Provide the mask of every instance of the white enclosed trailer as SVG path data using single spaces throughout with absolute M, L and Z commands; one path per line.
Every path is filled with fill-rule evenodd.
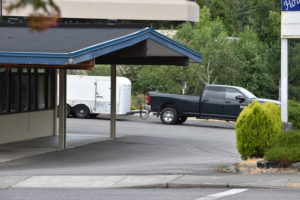
M 80 118 L 85 118 L 89 116 L 95 116 L 99 114 L 110 114 L 111 94 L 110 77 L 106 76 L 94 76 L 72 75 L 67 75 L 67 96 L 68 114 Z M 131 82 L 128 78 L 122 77 L 117 77 L 116 86 L 116 114 L 120 115 L 124 115 L 130 113 L 131 97 Z

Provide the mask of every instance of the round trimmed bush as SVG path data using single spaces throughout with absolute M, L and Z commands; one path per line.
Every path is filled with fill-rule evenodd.
M 265 155 L 265 151 L 268 149 L 271 144 L 272 140 L 280 136 L 282 132 L 282 126 L 280 116 L 280 110 L 278 106 L 273 103 L 267 103 L 261 104 L 255 101 L 250 104 L 242 111 L 237 120 L 236 126 L 237 148 L 240 154 L 242 159 L 247 159 L 253 157 L 262 157 Z

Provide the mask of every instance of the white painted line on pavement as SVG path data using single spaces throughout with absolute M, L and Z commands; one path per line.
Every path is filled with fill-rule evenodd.
M 227 191 L 223 192 L 210 195 L 196 199 L 197 200 L 215 200 L 223 197 L 232 195 L 247 191 L 249 189 L 234 189 Z

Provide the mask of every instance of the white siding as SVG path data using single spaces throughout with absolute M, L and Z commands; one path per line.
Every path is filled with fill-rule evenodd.
M 54 110 L 49 110 L 45 111 L 40 111 L 27 113 L 9 114 L 0 116 L 0 144 L 18 141 L 31 139 L 41 137 L 53 135 L 54 130 Z
M 199 7 L 197 3 L 191 1 L 181 0 L 113 0 L 54 0 L 60 8 L 62 13 L 61 13 L 63 18 L 79 18 L 102 19 L 114 19 L 137 20 L 159 20 L 182 21 L 191 21 L 195 22 L 199 20 Z M 9 14 L 11 16 L 27 16 L 31 11 L 31 7 L 26 9 L 20 9 L 13 12 Z M 4 0 L 5 5 L 12 0 Z M 8 16 L 8 13 L 4 10 L 4 15 Z
M 281 33 L 283 38 L 300 38 L 300 12 L 296 11 L 292 11 L 288 12 L 282 12 L 282 27 L 281 29 L 282 33 Z

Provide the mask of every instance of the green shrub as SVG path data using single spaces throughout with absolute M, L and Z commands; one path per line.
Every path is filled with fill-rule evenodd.
M 272 103 L 267 103 L 261 104 L 255 101 L 243 110 L 237 120 L 236 126 L 237 148 L 240 154 L 242 159 L 245 159 L 253 157 L 263 157 L 266 151 L 269 147 L 273 139 L 281 135 L 282 131 L 281 121 L 280 116 L 280 111 L 279 107 Z
M 282 166 L 288 166 L 293 163 L 295 162 L 299 162 L 300 160 L 300 130 L 293 130 L 295 131 L 290 131 L 285 133 L 273 141 L 272 145 L 271 146 L 266 152 L 266 157 L 264 157 L 268 160 L 280 162 Z
M 300 103 L 295 101 L 290 100 L 289 103 L 289 121 L 292 122 L 293 126 L 293 128 L 298 129 L 300 129 Z

